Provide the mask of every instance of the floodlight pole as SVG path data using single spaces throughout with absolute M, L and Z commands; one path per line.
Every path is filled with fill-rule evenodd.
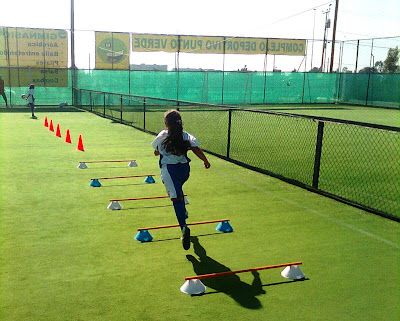
M 74 26 L 74 0 L 71 0 L 71 31 L 70 29 L 71 35 L 71 68 L 74 69 L 76 68 L 75 63 L 75 52 L 74 35 L 75 31 Z
M 315 34 L 315 22 L 316 10 L 314 7 L 313 11 L 314 9 L 314 17 L 313 32 L 313 38 L 311 57 L 311 70 L 313 67 L 313 54 L 314 50 Z
M 324 70 L 324 61 L 326 49 L 327 42 L 327 38 L 328 20 L 328 15 L 330 11 L 330 6 L 332 5 L 329 5 L 328 9 L 324 11 L 323 10 L 323 14 L 325 14 L 325 18 L 324 35 L 323 46 L 321 62 L 321 65 L 320 69 L 322 73 Z
M 337 21 L 338 11 L 339 0 L 336 0 L 335 10 L 334 23 L 333 31 L 332 44 L 331 54 L 330 69 L 330 73 L 334 72 L 333 71 L 334 55 L 335 46 L 336 34 Z
M 74 22 L 74 0 L 71 0 L 71 31 L 70 29 L 71 37 L 71 70 L 72 94 L 71 92 L 72 100 L 72 104 L 74 104 L 75 103 L 74 90 L 77 86 L 76 83 L 76 76 L 75 71 L 76 73 L 75 56 L 75 48 L 74 37 L 75 33 Z

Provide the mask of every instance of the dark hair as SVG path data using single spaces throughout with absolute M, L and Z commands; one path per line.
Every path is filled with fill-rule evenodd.
M 29 88 L 29 89 L 33 89 L 35 87 L 34 84 L 31 84 Z
M 190 147 L 190 141 L 183 141 L 183 129 L 181 116 L 179 112 L 175 110 L 168 110 L 164 115 L 164 122 L 168 130 L 168 135 L 164 140 L 162 144 L 166 151 L 171 154 L 178 155 L 185 155 Z

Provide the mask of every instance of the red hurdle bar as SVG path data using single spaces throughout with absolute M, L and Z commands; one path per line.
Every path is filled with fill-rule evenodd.
M 137 161 L 135 160 L 131 159 L 133 160 L 112 160 L 96 161 L 82 161 L 78 163 L 102 163 L 111 162 L 109 163 L 116 162 L 126 162 Z
M 189 277 L 185 277 L 185 281 L 197 279 L 199 280 L 203 279 L 216 277 L 220 276 L 229 275 L 247 272 L 263 270 L 278 268 L 296 265 L 300 265 L 303 263 L 301 262 L 293 262 L 291 263 L 281 264 L 275 265 L 271 265 L 267 266 L 248 269 L 243 270 L 231 271 L 217 273 L 213 273 Z
M 157 176 L 153 174 L 150 175 L 138 175 L 126 176 L 110 177 L 106 177 L 94 178 L 90 179 L 93 180 L 97 179 L 99 180 L 102 179 L 100 180 L 114 179 L 131 178 L 144 177 L 153 176 Z
M 148 230 L 160 229 L 167 228 L 178 227 L 181 225 L 177 224 L 173 224 L 175 225 L 168 225 L 152 227 L 142 228 L 138 228 L 137 231 Z M 215 220 L 198 222 L 188 223 L 185 225 L 197 225 L 214 223 L 218 223 L 227 221 L 231 221 L 229 219 L 225 219 L 223 220 Z
M 145 200 L 154 199 L 169 198 L 169 196 L 154 196 L 152 197 L 144 197 L 134 198 L 118 199 L 111 199 L 110 202 L 128 201 Z M 184 197 L 187 196 L 185 193 Z

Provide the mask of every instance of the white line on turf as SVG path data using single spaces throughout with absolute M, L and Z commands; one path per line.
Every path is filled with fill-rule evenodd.
M 301 207 L 308 211 L 326 219 L 333 222 L 346 227 L 354 231 L 358 232 L 367 236 L 375 239 L 393 247 L 399 249 L 400 247 L 399 245 L 392 242 L 374 234 L 349 224 L 333 218 L 314 209 L 304 205 L 292 200 L 289 200 L 280 196 L 276 193 L 270 192 L 258 187 L 259 186 L 249 184 L 245 181 L 236 177 L 230 175 L 226 175 L 225 173 L 214 168 L 213 171 L 225 177 L 235 180 L 241 184 L 246 185 L 246 187 L 256 189 L 256 190 L 269 195 L 273 195 L 278 198 L 285 202 Z

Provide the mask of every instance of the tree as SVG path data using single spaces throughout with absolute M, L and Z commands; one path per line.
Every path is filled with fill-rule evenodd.
M 310 70 L 308 71 L 312 73 L 317 73 L 321 72 L 321 68 L 315 67 L 314 67 Z
M 398 46 L 394 47 L 396 48 L 390 48 L 388 51 L 387 57 L 384 62 L 384 71 L 388 73 L 394 73 L 398 71 L 400 71 L 400 67 L 398 65 L 400 52 L 398 48 Z
M 384 63 L 381 61 L 377 61 L 374 66 L 376 69 L 378 73 L 380 73 L 384 72 Z
M 370 68 L 372 67 L 364 67 L 363 69 L 359 70 L 359 73 L 378 73 L 377 69 L 374 67 Z
M 352 71 L 347 68 L 349 67 L 343 67 L 342 72 L 343 73 L 352 73 Z

